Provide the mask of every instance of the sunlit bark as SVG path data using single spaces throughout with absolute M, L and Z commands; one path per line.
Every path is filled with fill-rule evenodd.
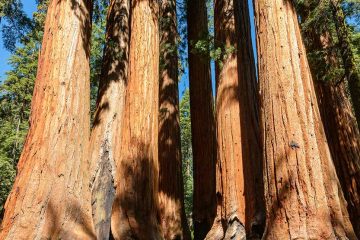
M 356 239 L 346 208 L 346 203 L 335 170 L 331 157 L 319 111 L 305 50 L 300 33 L 297 16 L 291 1 L 275 0 L 257 0 L 255 5 L 258 47 L 259 77 L 261 100 L 261 119 L 264 160 L 265 199 L 266 203 L 267 217 L 264 239 Z
M 12 191 L 5 206 L 6 210 L 0 235 L 0 239 L 95 239 L 91 218 L 91 204 L 88 172 L 89 168 L 87 159 L 84 157 L 89 137 L 90 88 L 89 83 L 90 74 L 89 63 L 89 43 L 91 28 L 91 21 L 90 17 L 91 1 L 85 0 L 74 1 L 52 0 L 49 4 L 47 16 L 45 24 L 41 55 L 39 59 L 38 70 L 32 102 L 32 108 L 29 132 L 18 165 L 18 174 Z
M 165 0 L 161 1 L 160 16 L 160 64 L 159 109 L 160 107 L 159 116 L 159 197 L 160 219 L 163 237 L 170 240 L 190 239 L 190 232 L 187 223 L 184 206 L 184 191 L 182 171 L 182 159 L 180 145 L 179 109 L 178 88 L 178 76 L 177 29 L 176 6 L 176 0 Z
M 115 183 L 116 191 L 111 220 L 111 226 L 113 237 L 117 239 L 161 239 L 160 227 L 158 217 L 158 176 L 159 172 L 158 159 L 158 140 L 159 78 L 159 42 L 158 19 L 158 3 L 154 0 L 133 0 L 131 4 L 131 22 L 130 26 L 131 32 L 129 54 L 129 71 L 122 126 L 121 141 L 121 146 L 117 146 L 120 153 L 120 161 L 116 162 L 116 172 Z
M 106 45 L 104 53 L 101 77 L 100 78 L 97 106 L 91 134 L 89 153 L 89 158 L 91 162 L 92 210 L 93 217 L 96 233 L 98 239 L 109 239 L 111 211 L 115 193 L 114 185 L 115 167 L 115 163 L 120 161 L 120 155 L 119 146 L 122 146 L 121 139 L 123 110 L 125 101 L 126 85 L 128 75 L 129 27 L 129 0 L 112 0 L 108 10 L 106 36 Z

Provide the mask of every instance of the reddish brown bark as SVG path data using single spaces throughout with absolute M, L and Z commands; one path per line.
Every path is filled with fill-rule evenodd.
M 106 39 L 106 43 L 103 60 L 102 72 L 99 85 L 99 90 L 96 110 L 90 142 L 89 157 L 91 164 L 91 170 L 92 176 L 91 180 L 92 190 L 92 211 L 96 234 L 98 239 L 109 239 L 111 211 L 115 193 L 114 185 L 115 169 L 115 162 L 120 162 L 120 155 L 119 146 L 122 146 L 121 139 L 121 130 L 127 78 L 128 74 L 129 29 L 129 0 L 112 0 L 108 9 Z
M 304 46 L 301 37 L 296 14 L 291 2 L 280 0 L 271 1 L 265 0 L 258 0 L 255 5 L 258 43 L 259 77 L 261 100 L 261 114 L 264 160 L 265 199 L 266 203 L 267 217 L 264 239 L 356 239 L 346 208 L 346 203 L 333 164 L 321 120 L 312 80 Z
M 136 0 L 131 2 L 131 30 L 129 54 L 129 72 L 122 127 L 121 146 L 118 146 L 120 153 L 120 161 L 116 163 L 116 174 L 115 181 L 116 191 L 111 220 L 112 233 L 115 239 L 161 239 L 158 215 L 158 132 L 159 84 L 159 43 L 158 20 L 158 11 L 157 0 Z
M 207 239 L 241 239 L 246 238 L 246 231 L 251 235 L 261 237 L 261 223 L 264 219 L 262 191 L 261 156 L 259 136 L 259 122 L 257 116 L 257 91 L 256 87 L 255 66 L 251 44 L 250 25 L 247 1 L 234 2 L 233 0 L 215 0 L 215 41 L 222 49 L 224 53 L 221 66 L 217 62 L 216 69 L 217 93 L 216 99 L 217 141 L 218 146 L 217 175 L 217 216 L 211 231 L 207 234 Z M 225 55 L 225 49 L 236 49 L 229 54 Z M 253 227 L 254 233 L 250 234 Z
M 177 43 L 177 35 L 176 0 L 162 0 L 160 11 L 161 16 L 160 23 L 160 53 L 161 57 L 160 62 L 160 68 L 159 107 L 159 166 L 159 196 L 160 218 L 163 238 L 171 240 L 191 239 L 184 208 L 184 196 L 180 142 L 179 110 L 178 87 L 178 66 Z
M 89 113 L 90 107 L 89 78 L 90 74 L 89 65 L 89 43 L 91 28 L 91 21 L 90 17 L 91 1 L 65 1 L 53 0 L 49 3 L 41 54 L 39 60 L 38 70 L 32 104 L 30 128 L 23 151 L 18 164 L 18 174 L 12 191 L 7 201 L 0 239 L 95 239 L 91 218 L 91 208 L 88 169 L 88 161 L 84 157 L 89 137 Z
M 328 142 L 331 154 L 344 195 L 346 200 L 350 218 L 356 234 L 360 237 L 360 141 L 360 137 L 357 123 L 353 113 L 351 102 L 346 92 L 345 82 L 340 79 L 331 79 L 325 80 L 321 79 L 328 74 L 327 72 L 339 67 L 339 60 L 334 52 L 333 43 L 330 33 L 326 29 L 320 32 L 309 25 L 307 30 L 303 32 L 307 40 L 307 49 L 311 52 L 323 52 L 324 58 L 316 58 L 310 66 L 313 74 L 317 99 L 318 101 L 320 112 Z M 301 16 L 305 21 L 310 10 L 311 9 L 303 10 Z
M 210 66 L 210 59 L 208 53 L 200 53 L 196 50 L 194 45 L 200 40 L 207 40 L 208 34 L 207 9 L 205 0 L 188 0 L 187 5 L 188 39 L 189 45 L 188 51 L 190 96 L 191 116 L 192 141 L 194 182 L 193 205 L 193 212 L 194 234 L 195 239 L 204 239 L 210 229 L 216 213 L 215 176 L 216 145 L 213 106 Z
M 333 160 L 341 186 L 344 192 L 345 199 L 347 200 L 347 207 L 352 224 L 356 234 L 360 236 L 360 178 L 360 149 L 359 130 L 357 126 L 356 120 L 352 112 L 351 104 L 345 90 L 345 84 L 327 83 L 318 81 L 316 85 L 316 91 L 321 115 L 323 120 L 325 131 Z

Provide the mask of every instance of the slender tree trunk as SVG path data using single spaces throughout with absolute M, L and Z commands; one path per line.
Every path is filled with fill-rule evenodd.
M 205 0 L 188 0 L 187 5 L 188 39 L 189 45 L 188 52 L 190 92 L 191 120 L 194 173 L 193 217 L 194 225 L 194 235 L 195 239 L 204 239 L 210 229 L 216 214 L 215 177 L 216 146 L 212 90 L 209 53 L 201 54 L 196 50 L 194 45 L 200 40 L 208 40 L 208 28 L 206 2 Z
M 259 133 L 256 79 L 255 66 L 251 42 L 249 15 L 247 1 L 215 0 L 215 41 L 222 49 L 224 53 L 222 64 L 216 63 L 216 75 L 217 85 L 216 108 L 218 156 L 217 165 L 217 216 L 211 231 L 207 234 L 207 239 L 246 239 L 246 228 L 250 238 L 252 226 L 255 231 L 254 235 L 261 237 L 262 232 L 258 230 L 264 219 L 264 207 L 262 185 L 261 155 Z M 225 55 L 232 48 L 236 49 L 229 54 Z
M 159 153 L 159 197 L 160 217 L 162 232 L 164 239 L 172 240 L 191 239 L 190 232 L 187 223 L 184 206 L 184 191 L 182 169 L 182 159 L 180 145 L 179 107 L 178 90 L 178 66 L 177 43 L 177 35 L 176 0 L 164 0 L 161 2 L 160 37 L 160 52 L 161 56 L 160 67 L 161 71 L 159 93 Z
M 12 191 L 7 201 L 0 239 L 94 239 L 93 226 L 91 220 L 91 207 L 88 170 L 88 161 L 84 156 L 89 138 L 90 122 L 89 114 L 90 106 L 89 80 L 90 76 L 89 63 L 89 43 L 91 28 L 91 1 L 80 0 L 75 2 L 52 0 L 49 4 L 40 59 L 32 104 L 32 110 L 30 128 L 18 166 L 18 174 Z
M 114 185 L 115 169 L 115 163 L 120 162 L 120 154 L 119 147 L 122 146 L 121 139 L 123 110 L 125 101 L 126 84 L 128 75 L 129 39 L 129 16 L 130 0 L 112 0 L 108 9 L 106 39 L 106 44 L 104 52 L 103 63 L 98 96 L 97 105 L 90 142 L 90 155 L 92 180 L 92 205 L 93 219 L 98 240 L 99 239 L 109 239 L 111 214 L 115 193 Z
M 331 0 L 333 16 L 335 23 L 339 45 L 340 50 L 346 77 L 348 81 L 349 89 L 350 94 L 353 105 L 354 110 L 358 125 L 360 125 L 360 77 L 357 71 L 350 43 L 349 33 L 345 21 L 345 17 L 340 5 L 341 1 L 337 0 Z
M 260 131 L 258 82 L 256 78 L 256 67 L 251 36 L 250 17 L 248 2 L 247 0 L 237 0 L 235 6 L 235 14 L 236 34 L 239 45 L 237 51 L 238 71 L 239 79 L 241 127 L 242 135 L 245 140 L 242 143 L 243 158 L 247 159 L 244 163 L 245 191 L 245 200 L 247 204 L 245 210 L 246 230 L 250 238 L 260 238 L 263 234 L 265 226 L 265 211 L 264 192 L 263 169 L 263 161 L 261 153 L 262 145 L 261 147 Z
M 307 49 L 311 52 L 324 52 L 324 58 L 320 59 L 316 58 L 316 63 L 310 66 L 313 74 L 317 99 L 318 101 L 320 112 L 332 157 L 342 189 L 343 189 L 351 222 L 358 237 L 360 237 L 360 143 L 360 136 L 358 126 L 355 117 L 354 117 L 350 100 L 347 96 L 345 82 L 340 79 L 332 79 L 324 81 L 316 77 L 324 76 L 329 68 L 333 69 L 338 67 L 338 59 L 332 47 L 333 43 L 330 33 L 325 29 L 323 33 L 320 33 L 315 29 L 310 26 L 304 34 L 307 39 Z M 306 20 L 308 14 L 301 14 L 302 19 Z M 318 69 L 320 65 L 324 69 Z M 309 13 L 310 9 L 306 11 Z
M 121 146 L 119 146 L 120 156 L 120 161 L 116 163 L 116 173 L 115 182 L 116 190 L 115 201 L 113 206 L 111 223 L 112 233 L 115 239 L 161 239 L 158 215 L 158 139 L 159 79 L 159 46 L 158 13 L 157 0 L 133 0 L 131 4 L 131 28 L 129 59 L 129 72 L 122 127 Z
M 346 204 L 329 151 L 314 92 L 314 88 L 298 24 L 297 17 L 291 1 L 275 0 L 276 1 L 258 0 L 255 5 L 255 9 L 257 21 L 259 72 L 259 78 L 261 97 L 261 114 L 264 160 L 265 199 L 266 203 L 267 217 L 264 239 L 356 239 L 346 208 Z

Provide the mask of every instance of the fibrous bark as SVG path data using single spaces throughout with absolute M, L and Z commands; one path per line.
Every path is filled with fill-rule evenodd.
M 222 66 L 217 62 L 216 67 L 217 94 L 216 99 L 216 116 L 218 153 L 217 166 L 217 216 L 211 231 L 207 234 L 207 239 L 246 239 L 246 231 L 249 237 L 255 235 L 262 236 L 261 226 L 264 221 L 264 204 L 262 194 L 262 170 L 259 131 L 256 79 L 255 66 L 251 42 L 250 25 L 247 1 L 215 0 L 215 42 L 225 53 L 222 60 Z
M 102 70 L 99 84 L 99 88 L 96 111 L 90 140 L 89 157 L 91 162 L 92 210 L 93 220 L 95 227 L 97 239 L 109 239 L 111 211 L 115 193 L 114 185 L 115 169 L 115 162 L 120 162 L 120 156 L 122 121 L 128 70 L 129 32 L 129 0 L 112 0 L 108 10 L 106 36 L 106 44 L 104 52 Z
M 314 59 L 310 66 L 314 81 L 316 94 L 320 112 L 331 154 L 342 189 L 343 189 L 351 222 L 358 237 L 360 237 L 360 142 L 360 138 L 358 126 L 352 110 L 351 101 L 347 95 L 345 82 L 341 79 L 334 79 L 324 80 L 320 78 L 326 76 L 326 72 L 335 69 L 339 67 L 339 61 L 333 47 L 333 40 L 330 33 L 326 28 L 321 31 L 310 25 L 303 33 L 306 39 L 306 47 L 311 52 L 322 52 L 324 57 Z M 305 22 L 311 9 L 303 8 L 301 17 Z
M 184 208 L 184 196 L 182 166 L 182 158 L 180 148 L 179 104 L 178 93 L 178 65 L 177 42 L 176 0 L 164 0 L 161 2 L 160 15 L 160 63 L 159 102 L 159 185 L 159 195 L 160 221 L 162 230 L 163 238 L 171 240 L 191 239 Z
M 346 93 L 345 84 L 327 83 L 318 81 L 315 86 L 321 115 L 323 120 L 325 130 L 330 150 L 340 183 L 342 187 L 347 204 L 347 207 L 352 224 L 356 234 L 360 236 L 360 165 L 360 149 L 359 130 L 357 126 L 356 120 L 353 115 L 351 104 Z
M 88 169 L 88 162 L 84 156 L 87 149 L 89 134 L 90 89 L 89 82 L 90 75 L 89 62 L 89 43 L 91 28 L 91 1 L 85 0 L 74 1 L 52 0 L 49 4 L 45 27 L 41 54 L 39 59 L 38 70 L 32 102 L 32 109 L 29 132 L 18 165 L 18 174 L 12 191 L 7 201 L 5 214 L 0 235 L 0 239 L 95 239 L 91 217 L 91 208 Z
M 158 20 L 158 6 L 156 0 L 133 0 L 131 4 L 131 30 L 129 54 L 129 71 L 124 110 L 121 139 L 120 154 L 120 161 L 115 163 L 116 167 L 115 185 L 116 189 L 115 199 L 112 212 L 111 223 L 112 234 L 115 239 L 161 239 L 158 215 L 158 139 L 159 79 L 159 43 Z
M 194 234 L 195 239 L 204 239 L 212 224 L 216 213 L 215 178 L 216 144 L 213 106 L 213 102 L 210 67 L 210 59 L 208 53 L 201 53 L 195 49 L 195 45 L 199 40 L 208 40 L 208 28 L 206 2 L 205 0 L 188 0 L 187 5 L 188 41 L 189 43 L 188 52 L 190 96 L 191 116 L 192 142 L 194 174 L 193 212 Z
M 267 214 L 266 227 L 263 239 L 356 239 L 346 208 L 346 204 L 329 151 L 315 96 L 315 92 L 298 24 L 297 16 L 291 1 L 275 0 L 276 1 L 258 0 L 255 5 L 258 47 L 259 77 L 261 100 L 261 122 L 263 143 L 264 163 L 265 198 Z

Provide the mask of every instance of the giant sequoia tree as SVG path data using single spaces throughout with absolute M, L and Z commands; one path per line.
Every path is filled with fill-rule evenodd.
M 320 28 L 315 22 L 311 21 L 312 14 L 318 10 L 323 5 L 317 4 L 300 6 L 299 11 L 304 27 L 302 30 L 310 59 L 310 66 L 313 76 L 318 104 L 332 158 L 347 202 L 347 206 L 352 224 L 357 235 L 360 236 L 360 138 L 358 126 L 352 110 L 351 101 L 347 95 L 346 82 L 342 79 L 343 75 L 335 74 L 341 66 L 341 58 L 339 58 L 337 48 L 334 47 L 335 42 L 331 28 L 333 19 L 322 19 L 324 26 Z
M 129 54 L 129 68 L 121 137 L 121 146 L 117 146 L 120 156 L 120 161 L 116 162 L 116 172 L 115 181 L 116 191 L 111 220 L 112 233 L 115 239 L 161 239 L 158 217 L 158 174 L 159 170 L 158 161 L 158 116 L 159 102 L 158 98 L 159 86 L 159 42 L 158 19 L 158 5 L 156 0 L 135 0 L 130 3 L 131 21 L 130 26 L 131 32 Z
M 22 135 L 26 129 L 32 89 L 38 60 L 38 70 L 32 104 L 30 127 L 18 165 L 18 175 L 5 207 L 4 219 L 0 231 L 0 239 L 133 239 L 168 240 L 191 239 L 185 216 L 184 197 L 188 218 L 192 212 L 195 239 L 326 239 L 355 239 L 360 230 L 360 145 L 359 130 L 351 109 L 358 110 L 359 81 L 343 11 L 352 4 L 340 5 L 341 0 L 255 0 L 259 71 L 257 80 L 252 46 L 248 0 L 214 0 L 215 16 L 214 40 L 207 13 L 210 8 L 207 0 L 186 0 L 187 25 L 180 20 L 180 30 L 187 26 L 190 91 L 184 93 L 180 110 L 178 95 L 179 59 L 184 59 L 183 45 L 178 46 L 176 0 L 109 0 L 93 0 L 38 0 L 39 10 L 30 23 L 21 8 L 21 0 L 0 0 L 0 20 L 18 29 L 7 29 L 5 40 L 7 47 L 19 42 L 14 36 L 21 36 L 13 61 L 14 68 L 0 88 L 0 172 L 0 197 L 2 201 L 11 183 L 3 181 L 3 176 L 15 176 L 15 165 L 22 148 Z M 210 57 L 215 61 L 216 102 L 214 107 L 211 79 Z M 102 57 L 104 26 L 97 20 L 103 16 L 107 7 L 106 42 Z M 310 67 L 297 20 L 304 22 L 302 26 L 310 61 Z M 292 2 L 304 5 L 298 17 Z M 41 32 L 45 9 L 49 6 L 44 32 Z M 89 113 L 96 108 L 91 129 Z M 194 174 L 194 200 L 192 205 L 192 174 Z M 346 95 L 348 86 L 354 105 Z M 44 34 L 43 43 L 39 53 L 39 40 Z M 325 18 L 314 22 L 318 14 Z M 99 79 L 99 89 L 94 81 L 90 79 Z M 96 105 L 94 100 L 98 88 Z M 182 128 L 180 133 L 179 114 Z
M 102 69 L 101 73 L 96 110 L 91 135 L 89 153 L 89 158 L 91 162 L 92 206 L 93 220 L 98 239 L 108 239 L 110 231 L 110 220 L 115 191 L 114 187 L 115 163 L 120 163 L 120 155 L 119 146 L 121 146 L 121 142 L 122 122 L 128 72 L 129 30 L 129 16 L 130 0 L 112 0 L 108 9 L 106 36 L 106 44 L 104 52 Z
M 321 121 L 305 50 L 300 33 L 297 16 L 291 1 L 275 0 L 277 1 L 258 0 L 255 5 L 258 45 L 259 77 L 261 100 L 261 114 L 264 162 L 265 197 L 267 214 L 266 227 L 264 239 L 273 239 L 305 238 L 316 239 L 337 239 L 341 238 L 356 239 L 346 208 L 346 204 L 335 170 L 326 141 L 323 126 Z
M 164 239 L 190 239 L 190 233 L 187 224 L 184 206 L 184 197 L 182 167 L 182 161 L 180 145 L 179 105 L 178 92 L 178 76 L 177 29 L 176 6 L 176 0 L 162 0 L 160 8 L 160 62 L 159 103 L 159 141 L 158 145 L 159 149 L 159 197 L 160 217 L 162 232 Z
M 216 184 L 217 188 L 217 217 L 211 230 L 206 239 L 239 239 L 246 236 L 246 227 L 249 234 L 251 228 L 261 237 L 262 233 L 261 228 L 263 217 L 262 185 L 261 170 L 261 157 L 259 135 L 259 124 L 257 116 L 257 95 L 255 71 L 255 66 L 251 42 L 249 15 L 247 1 L 215 0 L 215 44 L 224 52 L 220 65 L 219 61 L 216 66 L 216 81 L 217 85 L 216 102 L 217 147 L 218 151 Z
M 195 239 L 204 239 L 207 233 L 210 229 L 216 212 L 215 185 L 215 171 L 216 149 L 212 88 L 211 83 L 210 60 L 208 49 L 205 52 L 197 51 L 195 45 L 201 41 L 207 41 L 208 35 L 208 28 L 206 2 L 205 0 L 189 0 L 187 3 L 188 44 L 189 44 L 188 52 L 190 95 L 192 142 L 194 173 L 193 217 L 194 225 L 194 233 Z
M 89 67 L 89 44 L 91 28 L 91 1 L 60 1 L 52 0 L 49 4 L 44 33 L 42 48 L 38 66 L 38 70 L 32 102 L 32 109 L 29 132 L 18 165 L 18 175 L 5 207 L 5 214 L 0 235 L 0 239 L 39 239 L 43 238 L 82 239 L 89 239 L 93 238 L 90 203 L 90 192 L 88 186 L 88 169 L 87 162 L 84 157 L 89 136 L 89 80 L 90 76 Z

